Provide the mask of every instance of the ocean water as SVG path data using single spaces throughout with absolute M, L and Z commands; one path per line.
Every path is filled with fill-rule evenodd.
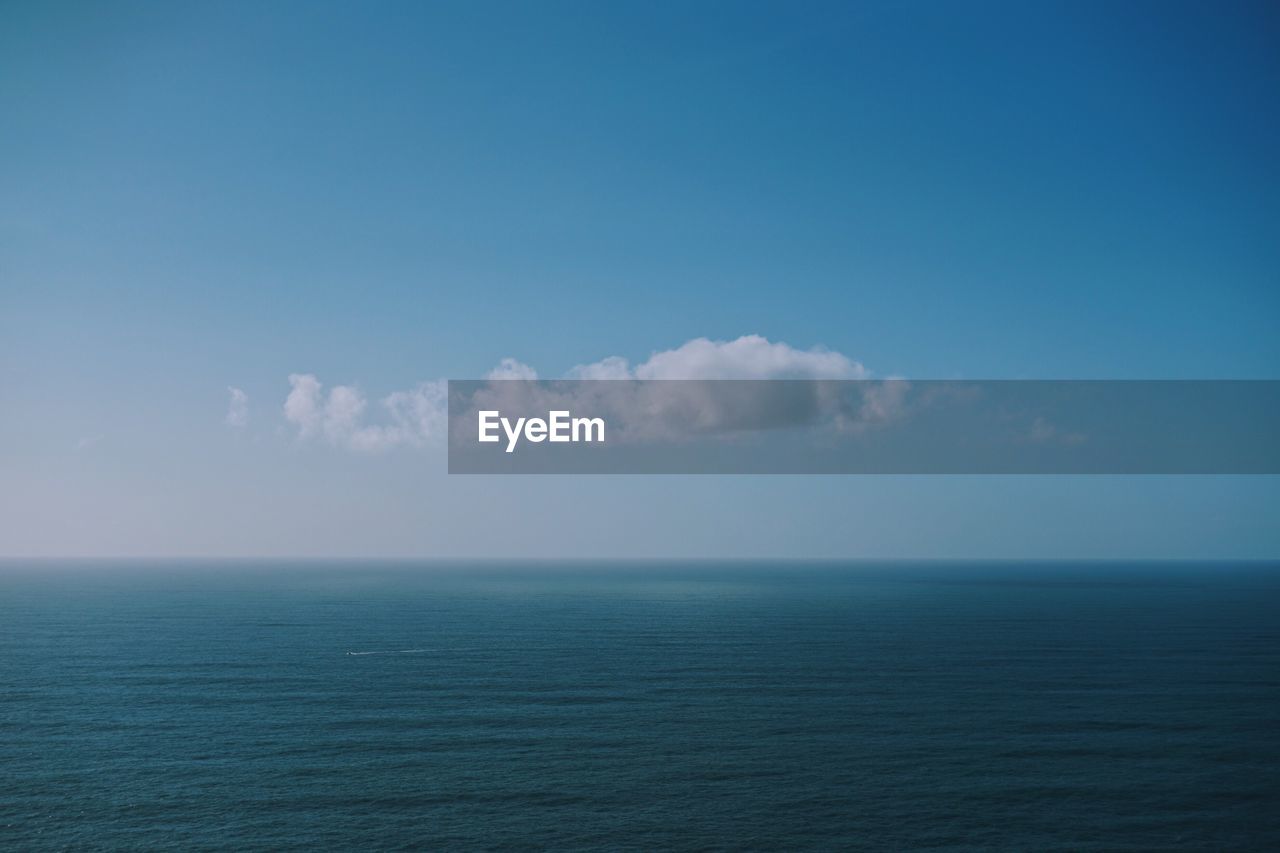
M 658 849 L 1280 849 L 1280 566 L 1225 564 L 917 564 L 655 563 L 651 564 L 109 563 L 8 563 L 0 565 L 0 848 L 7 849 Z

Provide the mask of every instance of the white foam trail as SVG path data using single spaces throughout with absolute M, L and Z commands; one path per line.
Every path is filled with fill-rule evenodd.
M 350 656 L 387 655 L 424 653 L 434 651 L 431 649 L 405 649 L 403 650 L 371 651 L 347 651 L 346 654 Z

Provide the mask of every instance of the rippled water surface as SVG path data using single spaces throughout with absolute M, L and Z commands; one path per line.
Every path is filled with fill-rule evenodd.
M 0 849 L 365 847 L 750 848 L 1280 849 L 1280 567 L 1254 564 L 690 564 L 86 563 L 0 563 Z

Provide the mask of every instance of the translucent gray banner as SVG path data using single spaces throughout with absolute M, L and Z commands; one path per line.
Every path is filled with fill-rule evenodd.
M 1209 381 L 691 380 L 449 381 L 448 456 L 450 474 L 1280 474 L 1280 381 Z

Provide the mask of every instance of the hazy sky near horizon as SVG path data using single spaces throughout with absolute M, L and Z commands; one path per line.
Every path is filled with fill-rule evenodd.
M 6 3 L 0 6 L 0 555 L 600 555 L 1280 557 L 1280 485 L 1271 477 L 622 477 L 470 478 L 446 476 L 444 454 L 415 408 L 438 380 L 529 368 L 548 378 L 610 358 L 748 375 L 831 368 L 921 378 L 1280 378 L 1280 13 L 1274 3 L 669 3 Z

